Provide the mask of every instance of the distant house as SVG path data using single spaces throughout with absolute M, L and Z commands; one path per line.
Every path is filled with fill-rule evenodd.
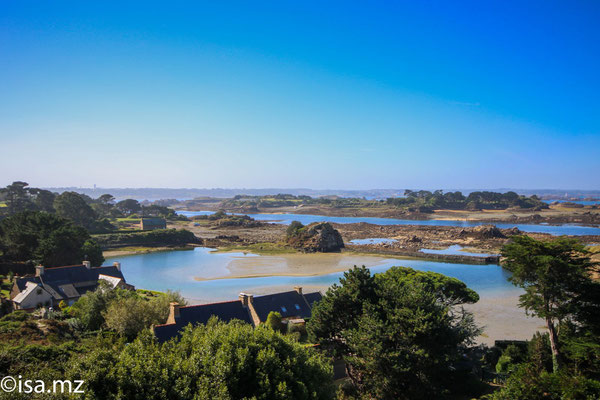
M 147 230 L 166 229 L 166 223 L 165 219 L 161 218 L 153 217 L 142 217 L 140 221 L 140 229 L 143 230 Z
M 311 317 L 311 310 L 315 303 L 321 300 L 322 296 L 320 292 L 303 294 L 301 287 L 295 287 L 293 291 L 259 296 L 253 296 L 252 294 L 240 293 L 238 300 L 225 302 L 190 306 L 181 306 L 176 303 L 171 303 L 170 313 L 166 324 L 154 326 L 153 330 L 156 337 L 159 341 L 166 341 L 180 334 L 183 329 L 188 325 L 206 324 L 211 317 L 215 316 L 226 322 L 236 319 L 249 323 L 256 327 L 262 323 L 266 322 L 268 316 L 271 311 L 280 312 L 283 322 L 295 324 L 304 324 L 305 320 Z
M 84 261 L 81 265 L 47 268 L 41 265 L 37 266 L 35 275 L 29 275 L 15 278 L 10 297 L 14 309 L 32 309 L 43 306 L 57 306 L 63 300 L 67 305 L 71 305 L 84 294 L 97 288 L 100 281 L 107 281 L 113 288 L 134 289 L 131 285 L 127 284 L 121 270 L 120 263 L 116 262 L 111 266 L 91 267 L 90 261 Z

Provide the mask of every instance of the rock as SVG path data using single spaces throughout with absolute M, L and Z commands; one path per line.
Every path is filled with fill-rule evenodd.
M 513 228 L 508 229 L 507 228 L 506 233 L 511 236 L 516 235 L 520 235 L 521 233 L 521 232 L 517 227 L 513 227 Z
M 341 250 L 344 246 L 343 240 L 341 234 L 328 223 L 313 223 L 298 230 L 297 233 L 288 236 L 288 243 L 293 247 L 305 252 L 333 252 Z
M 414 235 L 408 239 L 407 238 L 407 242 L 416 243 L 420 243 L 423 241 L 420 238 Z
M 492 225 L 483 225 L 473 228 L 472 232 L 475 236 L 483 239 L 496 238 L 507 238 L 496 226 Z

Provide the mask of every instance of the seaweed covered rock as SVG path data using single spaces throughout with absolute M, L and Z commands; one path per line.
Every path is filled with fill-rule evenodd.
M 343 240 L 340 233 L 328 223 L 315 223 L 305 226 L 297 221 L 293 221 L 288 228 L 287 233 L 287 240 L 290 245 L 295 248 L 305 252 L 333 252 L 338 251 L 344 247 Z

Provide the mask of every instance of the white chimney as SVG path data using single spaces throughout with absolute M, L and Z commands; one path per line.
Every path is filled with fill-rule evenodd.
M 121 263 L 119 262 L 115 262 L 114 261 L 113 266 L 117 268 L 118 271 L 121 271 Z
M 87 269 L 91 269 L 91 262 L 89 261 L 83 261 L 83 263 L 82 263 Z
M 41 264 L 35 267 L 36 271 L 35 276 L 38 277 L 43 275 L 45 267 Z
M 301 295 L 303 294 L 302 289 L 302 287 L 300 286 L 296 286 L 295 285 L 294 290 Z

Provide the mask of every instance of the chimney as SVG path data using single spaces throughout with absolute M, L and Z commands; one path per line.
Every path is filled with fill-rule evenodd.
M 180 307 L 179 303 L 175 302 L 171 302 L 170 305 L 170 309 L 168 318 L 166 322 L 168 324 L 172 324 L 176 323 L 176 321 L 180 316 Z
M 296 286 L 295 285 L 294 290 L 297 292 L 301 295 L 303 294 L 302 289 L 302 287 L 300 286 Z
M 247 307 L 249 304 L 253 302 L 253 296 L 252 294 L 240 293 L 239 296 L 239 300 L 241 301 L 242 305 Z
M 83 261 L 82 263 L 87 269 L 91 269 L 91 262 L 89 261 Z
M 121 263 L 119 262 L 115 262 L 114 261 L 113 266 L 117 268 L 118 271 L 121 271 Z
M 38 277 L 43 275 L 45 267 L 44 266 L 40 264 L 34 268 L 36 269 L 35 276 Z

